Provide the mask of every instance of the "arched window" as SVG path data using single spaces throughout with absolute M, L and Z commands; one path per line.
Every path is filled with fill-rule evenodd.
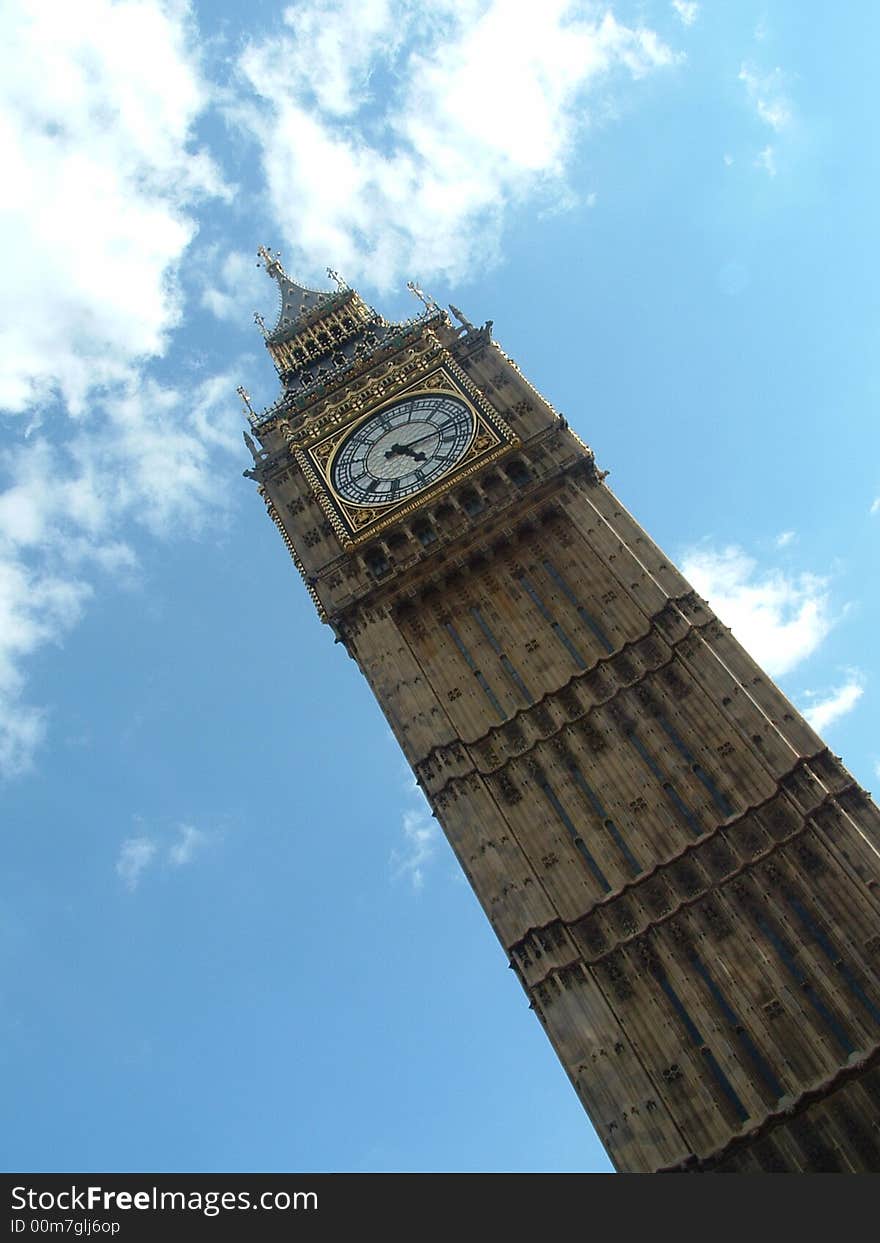
M 390 568 L 389 562 L 383 550 L 379 546 L 366 551 L 364 558 L 365 563 L 370 574 L 374 577 L 381 577 L 388 573 Z
M 426 520 L 421 520 L 413 525 L 413 533 L 425 548 L 437 540 L 437 534 L 433 526 Z
M 531 473 L 521 459 L 515 459 L 507 464 L 505 468 L 507 475 L 516 486 L 520 487 L 524 486 L 530 482 L 532 478 Z

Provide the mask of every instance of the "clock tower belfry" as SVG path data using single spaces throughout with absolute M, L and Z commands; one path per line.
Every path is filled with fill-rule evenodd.
M 252 477 L 319 612 L 361 668 L 613 1163 L 622 1171 L 880 1171 L 880 814 L 875 804 L 610 491 L 589 450 L 482 328 L 424 298 L 424 312 L 404 323 L 388 323 L 340 280 L 331 292 L 305 290 L 287 277 L 276 255 L 260 250 L 282 298 L 278 324 L 264 336 L 284 389 L 274 406 L 251 420 Z

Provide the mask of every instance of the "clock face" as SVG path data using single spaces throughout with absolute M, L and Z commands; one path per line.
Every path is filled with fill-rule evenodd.
M 468 451 L 474 432 L 474 417 L 469 407 L 460 399 L 446 394 L 427 393 L 400 402 L 379 412 L 359 425 L 343 443 L 336 455 L 331 474 L 333 486 L 342 498 L 355 505 L 374 505 L 394 503 L 422 491 L 454 467 Z

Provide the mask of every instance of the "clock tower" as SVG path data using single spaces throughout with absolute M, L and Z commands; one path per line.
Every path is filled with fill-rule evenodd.
M 304 290 L 285 273 L 277 256 L 261 248 L 262 261 L 280 290 L 280 316 L 265 340 L 283 386 L 279 399 L 260 416 L 250 411 L 253 478 L 318 611 L 364 674 L 600 1138 L 620 1171 L 880 1171 L 880 814 L 869 797 L 608 488 L 591 452 L 483 328 L 450 307 L 454 320 L 417 290 L 425 309 L 407 323 L 388 323 L 339 279 L 331 292 Z

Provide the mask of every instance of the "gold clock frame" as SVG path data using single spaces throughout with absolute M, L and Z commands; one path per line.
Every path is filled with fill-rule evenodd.
M 498 411 L 494 409 L 453 360 L 447 359 L 407 385 L 361 410 L 356 418 L 308 444 L 292 444 L 294 457 L 344 548 L 361 544 L 403 517 L 419 509 L 520 444 L 519 438 Z M 471 410 L 474 428 L 468 450 L 448 472 L 416 495 L 383 505 L 363 506 L 344 500 L 332 483 L 332 468 L 337 453 L 357 427 L 408 398 L 422 394 L 445 395 L 452 393 Z

